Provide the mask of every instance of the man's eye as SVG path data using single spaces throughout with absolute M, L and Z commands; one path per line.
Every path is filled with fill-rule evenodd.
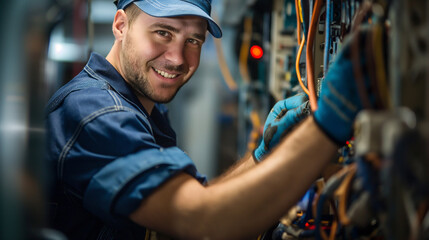
M 200 45 L 200 42 L 198 40 L 192 39 L 188 39 L 188 42 L 191 44 L 196 45 Z
M 166 31 L 159 30 L 155 32 L 158 32 L 156 33 L 164 37 L 168 37 L 169 35 L 170 34 Z

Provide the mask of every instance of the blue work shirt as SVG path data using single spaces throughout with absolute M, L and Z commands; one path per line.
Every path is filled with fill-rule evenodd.
M 50 201 L 51 217 L 53 227 L 63 232 L 71 239 L 144 239 L 145 229 L 131 222 L 127 216 L 137 209 L 143 200 L 162 184 L 179 172 L 185 172 L 205 184 L 206 178 L 198 173 L 192 160 L 176 146 L 176 136 L 168 121 L 166 107 L 160 104 L 156 104 L 150 116 L 145 110 L 123 78 L 105 58 L 93 52 L 85 68 L 73 79 L 54 94 L 47 105 L 47 157 L 53 182 Z

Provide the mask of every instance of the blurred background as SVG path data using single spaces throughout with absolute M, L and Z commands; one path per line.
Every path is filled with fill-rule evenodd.
M 200 67 L 192 79 L 168 106 L 170 110 L 170 120 L 177 134 L 179 146 L 191 156 L 200 172 L 212 179 L 253 149 L 259 142 L 265 117 L 275 102 L 303 91 L 300 81 L 305 84 L 311 75 L 317 88 L 313 90 L 317 96 L 325 74 L 341 45 L 360 13 L 366 16 L 358 21 L 371 23 L 375 33 L 365 52 L 373 57 L 375 67 L 371 71 L 373 78 L 384 85 L 377 90 L 382 110 L 395 110 L 405 106 L 411 110 L 415 125 L 408 127 L 416 130 L 419 140 L 412 146 L 402 145 L 400 162 L 410 167 L 404 176 L 409 182 L 393 186 L 403 189 L 413 186 L 419 186 L 418 201 L 399 201 L 384 216 L 395 218 L 399 207 L 400 219 L 419 219 L 422 232 L 414 233 L 412 220 L 396 239 L 394 233 L 383 235 L 395 240 L 407 235 L 419 236 L 429 229 L 429 217 L 424 218 L 428 208 L 428 160 L 427 148 L 419 147 L 417 151 L 414 146 L 427 146 L 429 110 L 429 55 L 427 51 L 429 40 L 429 19 L 425 13 L 429 12 L 429 4 L 423 0 L 326 0 L 317 8 L 317 0 L 213 0 L 212 16 L 223 29 L 223 39 L 214 39 L 209 35 L 202 52 Z M 111 26 L 116 9 L 112 0 L 16 0 L 3 3 L 0 13 L 2 34 L 0 40 L 0 171 L 0 239 L 65 239 L 60 233 L 46 227 L 45 198 L 50 178 L 46 172 L 44 160 L 44 106 L 52 94 L 81 71 L 93 51 L 106 56 L 114 41 Z M 342 164 L 355 156 L 355 147 L 372 149 L 380 142 L 388 142 L 385 158 L 398 146 L 388 137 L 377 138 L 379 125 L 371 122 L 367 135 L 360 135 L 361 142 L 351 142 L 340 148 L 336 164 Z M 378 123 L 407 118 L 406 113 L 398 116 L 386 115 L 378 119 Z M 307 66 L 306 49 L 311 49 L 315 65 Z M 385 197 L 397 198 L 404 192 L 391 190 Z M 313 34 L 309 28 L 314 12 L 317 25 Z M 389 135 L 399 139 L 408 131 L 394 132 Z M 392 220 L 386 224 L 393 230 L 401 223 Z M 306 36 L 313 37 L 312 48 L 306 47 Z M 381 189 L 392 189 L 392 184 L 383 183 Z M 420 209 L 408 214 L 413 207 Z M 387 176 L 401 176 L 390 172 Z M 417 195 L 413 192 L 408 194 L 412 197 Z

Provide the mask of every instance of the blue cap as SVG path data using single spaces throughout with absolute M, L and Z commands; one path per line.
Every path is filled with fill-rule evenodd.
M 199 16 L 207 19 L 208 25 L 208 30 L 214 37 L 219 38 L 223 35 L 220 28 L 214 21 L 210 16 L 211 10 L 211 0 L 117 0 L 113 2 L 116 4 L 118 10 L 120 9 L 124 9 L 132 3 L 133 3 L 137 6 L 143 11 L 148 14 L 155 17 L 170 17 L 190 15 Z

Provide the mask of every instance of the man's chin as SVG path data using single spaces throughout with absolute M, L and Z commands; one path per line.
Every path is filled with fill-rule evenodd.
M 150 99 L 153 101 L 157 103 L 168 103 L 172 101 L 177 93 L 177 91 L 173 94 L 171 94 L 167 96 L 156 96 Z
M 155 101 L 153 102 L 162 103 L 168 103 L 172 101 L 180 89 L 181 87 L 178 88 L 173 90 L 169 89 L 171 91 L 165 91 L 160 93 L 155 96 L 154 97 Z M 166 90 L 165 88 L 164 90 Z

